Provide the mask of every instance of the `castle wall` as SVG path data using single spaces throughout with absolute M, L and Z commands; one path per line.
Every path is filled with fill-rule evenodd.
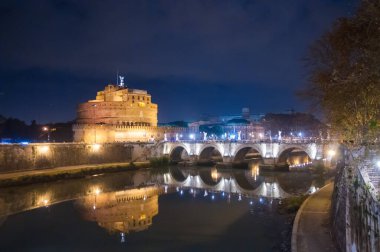
M 138 126 L 114 125 L 82 124 L 77 124 L 73 126 L 74 136 L 74 142 L 97 143 L 127 142 L 151 142 L 164 140 L 165 133 L 168 139 L 174 138 L 176 133 L 181 133 L 186 132 L 186 128 L 170 127 L 160 127 Z

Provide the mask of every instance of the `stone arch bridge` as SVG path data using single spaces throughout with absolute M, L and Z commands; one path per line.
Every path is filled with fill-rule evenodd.
M 309 160 L 312 161 L 321 160 L 328 157 L 329 150 L 336 147 L 333 143 L 327 142 L 304 141 L 282 142 L 250 142 L 205 141 L 201 142 L 191 141 L 179 141 L 175 142 L 162 142 L 162 154 L 168 156 L 170 160 L 174 162 L 187 161 L 203 161 L 210 160 L 212 156 L 217 155 L 222 159 L 223 163 L 229 163 L 244 162 L 247 154 L 252 154 L 261 159 L 264 164 L 274 164 L 286 162 L 286 160 L 290 153 L 295 152 L 302 152 L 307 154 Z

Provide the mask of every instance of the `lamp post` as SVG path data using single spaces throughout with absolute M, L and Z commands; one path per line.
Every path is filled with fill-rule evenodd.
M 48 126 L 44 126 L 43 128 L 42 126 L 42 131 L 45 132 L 46 132 L 47 136 L 47 142 L 50 142 L 50 134 L 51 132 L 56 130 L 55 128 L 51 128 L 51 130 Z

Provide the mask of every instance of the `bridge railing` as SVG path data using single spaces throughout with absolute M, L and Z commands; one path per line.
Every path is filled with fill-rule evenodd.
M 305 144 L 316 143 L 320 144 L 324 143 L 337 142 L 333 140 L 327 140 L 315 138 L 295 138 L 293 139 L 285 139 L 281 140 L 273 139 L 272 140 L 268 139 L 246 140 L 187 140 L 189 139 L 183 140 L 172 140 L 162 141 L 165 142 L 171 142 L 176 143 L 174 142 L 189 143 L 240 143 L 245 144 L 243 143 L 252 144 L 269 143 L 298 144 Z

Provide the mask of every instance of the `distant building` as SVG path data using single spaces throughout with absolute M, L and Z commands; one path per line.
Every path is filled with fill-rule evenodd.
M 189 131 L 197 133 L 207 133 L 207 138 L 212 138 L 236 140 L 249 140 L 262 138 L 264 135 L 264 129 L 261 125 L 260 121 L 264 116 L 264 114 L 259 114 L 251 115 L 249 108 L 242 108 L 242 114 L 238 115 L 231 115 L 219 116 L 204 118 L 202 120 L 189 123 Z
M 130 89 L 123 86 L 119 86 L 110 84 L 106 86 L 104 90 L 97 92 L 96 99 L 83 103 L 78 106 L 76 123 L 73 127 L 74 135 L 74 141 L 79 142 L 95 143 L 116 142 L 139 141 L 145 142 L 164 139 L 164 134 L 174 134 L 178 129 L 171 127 L 157 127 L 157 118 L 158 108 L 157 104 L 153 103 L 151 96 L 148 92 L 144 90 Z

